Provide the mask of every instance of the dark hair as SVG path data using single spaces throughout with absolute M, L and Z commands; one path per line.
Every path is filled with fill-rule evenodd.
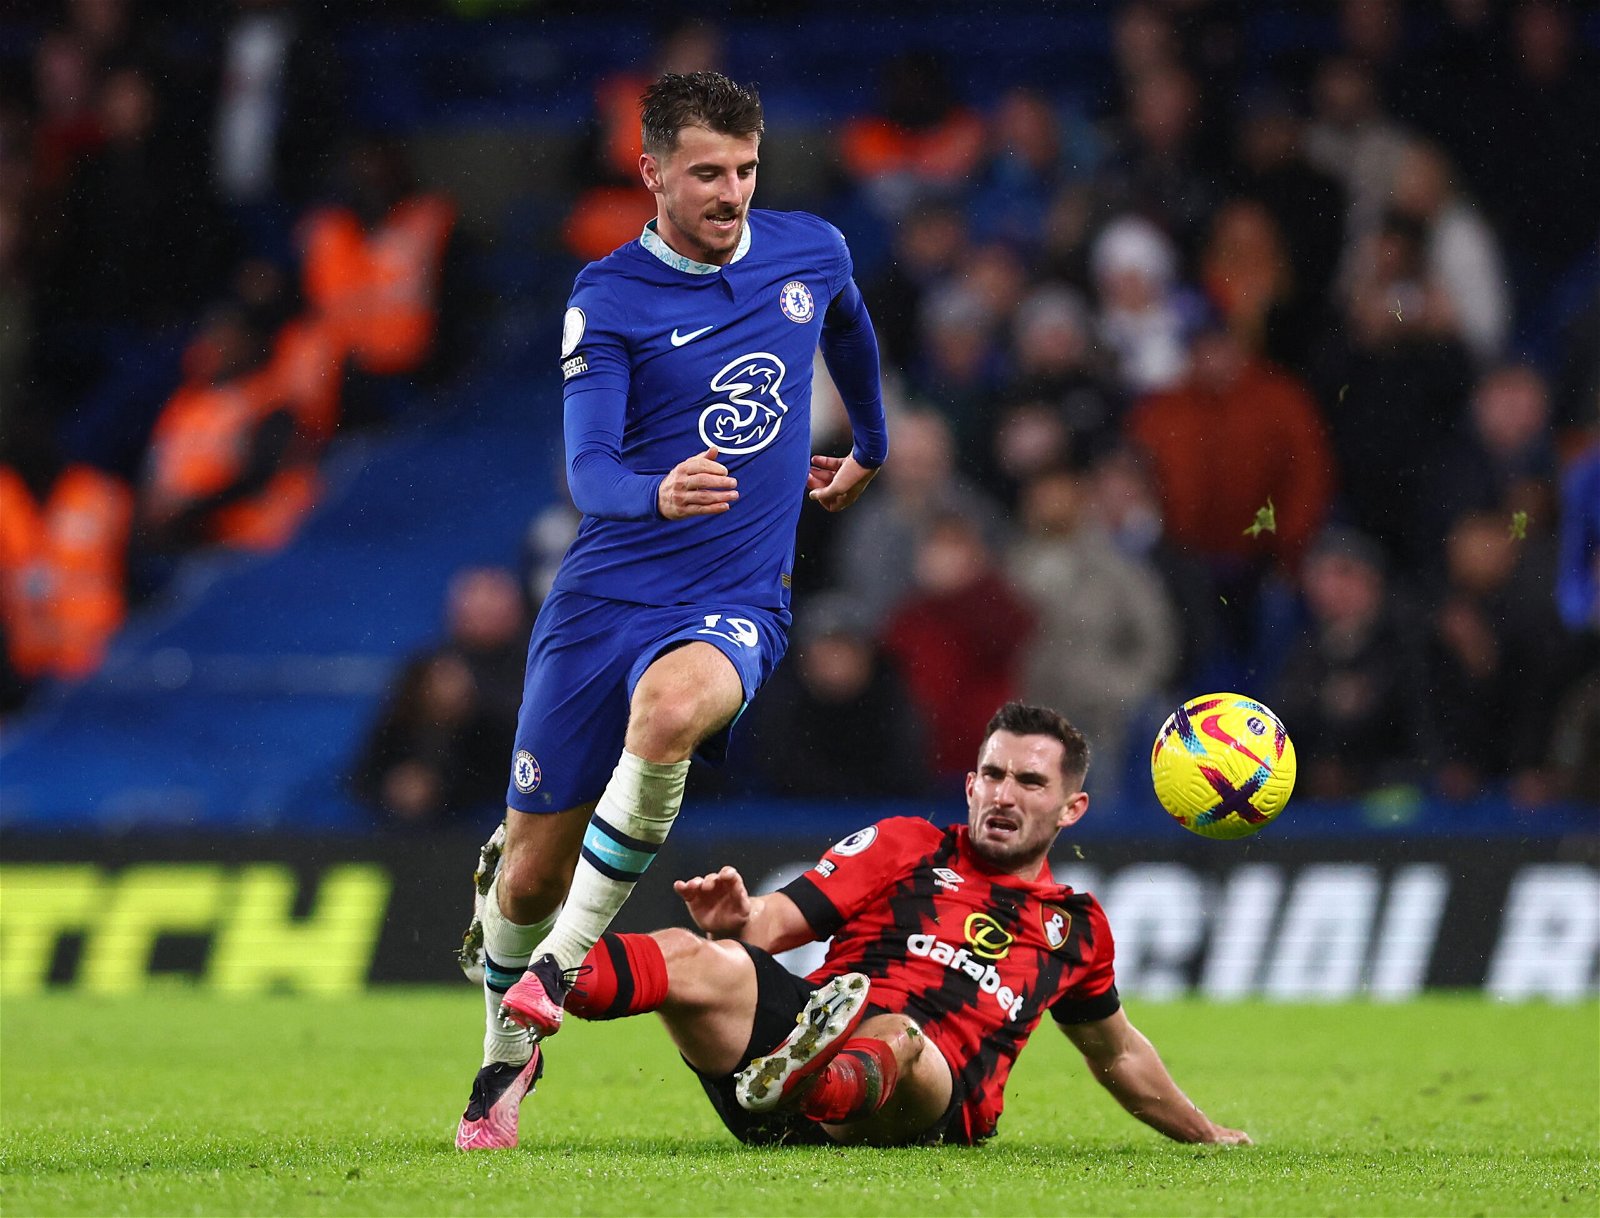
M 687 74 L 666 73 L 646 89 L 640 98 L 643 149 L 652 155 L 663 156 L 676 149 L 680 130 L 687 126 L 703 126 L 715 132 L 734 136 L 763 135 L 764 125 L 761 102 L 753 89 L 746 88 L 717 72 L 699 71 Z
M 1084 735 L 1062 715 L 1053 709 L 1012 701 L 1002 706 L 989 721 L 984 733 L 984 743 L 996 732 L 1005 731 L 1015 735 L 1043 735 L 1058 740 L 1063 746 L 1062 772 L 1070 787 L 1081 783 L 1086 776 L 1090 761 L 1090 748 Z

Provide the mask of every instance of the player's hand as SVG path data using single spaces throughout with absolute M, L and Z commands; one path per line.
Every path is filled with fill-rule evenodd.
M 718 450 L 711 446 L 703 453 L 684 461 L 670 471 L 658 486 L 658 512 L 666 520 L 677 520 L 695 516 L 714 515 L 728 511 L 738 498 L 737 480 L 729 475 L 728 468 L 717 461 Z
M 874 468 L 861 467 L 851 455 L 843 458 L 818 454 L 812 457 L 807 483 L 808 496 L 830 512 L 842 511 L 856 501 L 878 471 Z
M 701 929 L 714 938 L 731 938 L 743 931 L 752 914 L 752 901 L 740 873 L 731 866 L 725 866 L 716 873 L 674 882 L 674 890 L 683 900 L 691 917 Z
M 1212 1144 L 1235 1146 L 1251 1146 L 1253 1142 L 1249 1135 L 1243 1131 L 1220 1126 L 1214 1124 L 1206 1141 Z

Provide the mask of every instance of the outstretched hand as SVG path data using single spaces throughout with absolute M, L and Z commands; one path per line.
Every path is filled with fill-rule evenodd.
M 818 454 L 812 457 L 807 483 L 808 496 L 830 512 L 839 512 L 852 505 L 877 473 L 877 469 L 861 466 L 851 455 L 842 458 Z
M 714 938 L 737 937 L 749 921 L 753 911 L 752 901 L 741 874 L 731 866 L 725 866 L 715 873 L 674 882 L 674 890 L 683 900 L 692 919 L 701 929 Z
M 693 516 L 714 515 L 728 511 L 738 498 L 737 480 L 729 475 L 728 468 L 717 460 L 719 450 L 710 446 L 706 451 L 682 462 L 670 471 L 658 486 L 657 503 L 659 514 L 666 520 L 678 520 Z

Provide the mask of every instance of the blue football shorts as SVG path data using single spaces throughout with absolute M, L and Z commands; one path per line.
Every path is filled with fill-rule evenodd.
M 647 667 L 663 653 L 688 642 L 707 642 L 722 651 L 739 672 L 746 707 L 786 653 L 790 613 L 730 603 L 660 607 L 606 599 L 557 590 L 545 600 L 531 634 L 507 796 L 507 806 L 526 813 L 554 813 L 599 800 L 622 751 L 633 690 Z M 715 765 L 725 757 L 733 724 L 702 744 L 696 756 Z

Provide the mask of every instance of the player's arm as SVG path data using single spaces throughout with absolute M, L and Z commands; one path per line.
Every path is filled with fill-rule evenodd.
M 672 520 L 727 511 L 737 497 L 736 484 L 713 450 L 689 456 L 667 474 L 641 473 L 626 467 L 621 457 L 632 377 L 626 314 L 609 285 L 587 272 L 579 277 L 564 320 L 562 340 L 563 420 L 568 488 L 576 507 L 587 516 L 621 521 Z
M 1130 1114 L 1169 1137 L 1178 1141 L 1248 1145 L 1251 1141 L 1246 1133 L 1221 1126 L 1207 1118 L 1174 1082 L 1152 1043 L 1132 1025 L 1121 1008 L 1108 1017 L 1087 1023 L 1062 1023 L 1062 1028 L 1082 1054 L 1092 1074 Z
M 888 440 L 882 393 L 879 349 L 867 308 L 853 279 L 847 278 L 825 314 L 821 342 L 822 354 L 850 418 L 854 444 L 849 457 L 814 456 L 808 481 L 808 495 L 829 511 L 840 511 L 856 500 L 888 456 Z
M 716 873 L 674 882 L 674 889 L 683 900 L 694 922 L 713 939 L 734 938 L 773 953 L 779 953 L 815 940 L 818 936 L 793 900 L 779 892 L 758 896 L 750 896 L 739 872 L 731 866 L 725 866 Z

